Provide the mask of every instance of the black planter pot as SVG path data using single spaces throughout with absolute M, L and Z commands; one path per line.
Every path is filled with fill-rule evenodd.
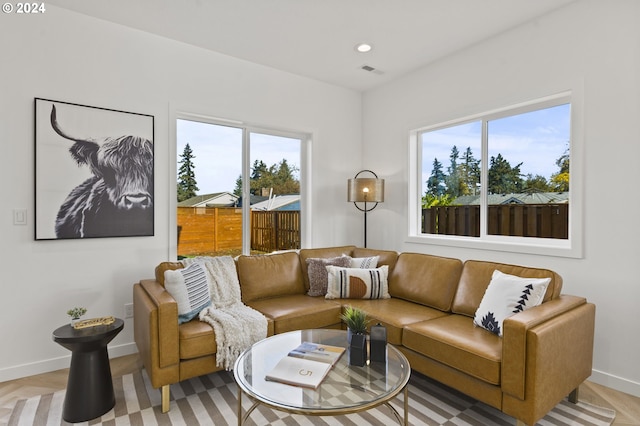
M 350 339 L 348 350 L 349 360 L 349 365 L 356 366 L 365 366 L 367 359 L 367 343 L 365 334 L 351 334 Z

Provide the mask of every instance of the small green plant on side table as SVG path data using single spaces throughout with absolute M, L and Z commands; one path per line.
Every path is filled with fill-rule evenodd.
M 79 320 L 87 311 L 87 309 L 83 307 L 75 307 L 73 308 L 68 310 L 67 313 L 71 318 L 71 324 L 73 327 L 73 324 Z

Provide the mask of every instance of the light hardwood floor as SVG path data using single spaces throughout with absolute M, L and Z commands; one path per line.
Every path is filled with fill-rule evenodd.
M 69 369 L 65 369 L 52 372 L 6 382 L 0 384 L 0 426 L 7 425 L 13 406 L 17 400 L 37 395 L 54 392 L 65 388 Z M 640 426 L 640 398 L 636 397 L 587 381 L 580 388 L 578 400 L 600 406 L 616 410 L 616 418 L 613 425 L 620 426 Z M 127 356 L 111 359 L 112 376 L 116 377 L 126 374 L 141 368 L 141 364 L 136 354 Z

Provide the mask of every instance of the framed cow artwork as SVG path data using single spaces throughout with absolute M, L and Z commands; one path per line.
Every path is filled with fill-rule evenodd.
M 154 236 L 154 116 L 37 98 L 35 98 L 35 240 L 44 240 L 146 236 Z

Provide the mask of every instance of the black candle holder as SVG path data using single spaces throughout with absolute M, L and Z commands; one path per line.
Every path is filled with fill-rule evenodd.
M 386 362 L 386 353 L 387 337 L 386 328 L 379 323 L 378 324 L 370 328 L 370 360 L 373 362 Z

